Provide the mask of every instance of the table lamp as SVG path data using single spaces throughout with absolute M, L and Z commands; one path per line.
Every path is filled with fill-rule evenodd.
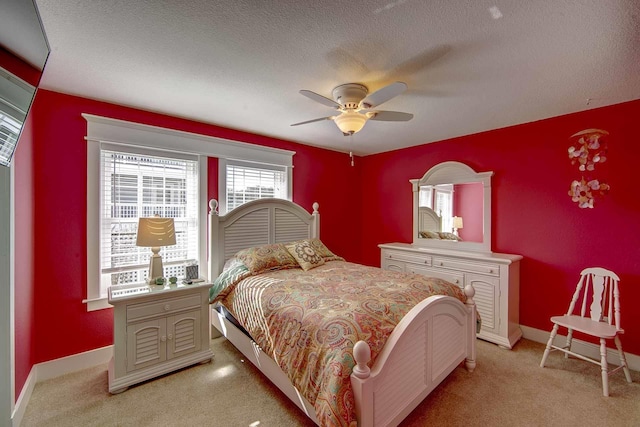
M 152 218 L 139 218 L 137 234 L 136 246 L 143 247 L 150 247 L 153 253 L 150 258 L 149 269 L 149 283 L 155 283 L 156 279 L 164 277 L 162 259 L 159 253 L 161 246 L 175 245 L 176 241 L 174 225 L 174 218 L 150 217 Z
M 462 229 L 463 227 L 463 221 L 462 217 L 454 216 L 453 219 L 453 232 L 457 237 L 458 235 L 458 229 Z

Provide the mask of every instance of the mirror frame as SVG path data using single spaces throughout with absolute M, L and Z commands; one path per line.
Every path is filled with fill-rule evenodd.
M 411 180 L 413 195 L 413 242 L 414 246 L 445 249 L 482 252 L 491 252 L 491 177 L 494 172 L 477 172 L 465 164 L 454 161 L 447 161 L 434 166 L 426 172 L 422 178 Z M 419 238 L 419 195 L 420 187 L 424 185 L 455 184 L 469 183 L 470 182 L 480 182 L 483 186 L 483 242 L 473 242 L 427 239 Z

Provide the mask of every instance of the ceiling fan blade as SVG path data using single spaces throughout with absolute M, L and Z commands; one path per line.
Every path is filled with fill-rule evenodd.
M 369 120 L 388 121 L 408 121 L 413 118 L 413 114 L 401 112 L 393 111 L 374 111 L 367 114 L 372 114 Z
M 331 116 L 327 117 L 319 118 L 292 124 L 289 126 L 296 126 L 311 123 L 326 120 L 332 120 L 336 117 L 334 116 Z
M 315 101 L 327 106 L 338 109 L 341 108 L 340 104 L 330 99 L 311 91 L 307 90 L 300 90 L 299 93 Z
M 360 104 L 364 108 L 371 108 L 381 104 L 391 99 L 405 91 L 407 89 L 407 85 L 402 82 L 395 82 L 380 89 L 370 94 L 363 99 Z

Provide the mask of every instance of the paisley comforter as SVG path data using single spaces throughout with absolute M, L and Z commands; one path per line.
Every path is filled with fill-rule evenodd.
M 315 407 L 317 419 L 324 426 L 356 426 L 353 395 L 349 376 L 355 364 L 352 354 L 353 344 L 362 339 L 370 345 L 373 364 L 393 329 L 407 312 L 421 301 L 433 295 L 449 295 L 465 302 L 465 296 L 459 287 L 445 281 L 420 275 L 393 272 L 342 261 L 331 261 L 309 271 L 298 268 L 268 272 L 238 280 L 230 285 L 215 298 L 214 302 L 224 305 L 251 335 L 256 343 L 278 364 L 301 394 Z

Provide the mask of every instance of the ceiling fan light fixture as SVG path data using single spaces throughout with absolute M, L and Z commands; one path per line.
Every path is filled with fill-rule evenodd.
M 353 134 L 359 132 L 364 126 L 368 118 L 365 114 L 363 114 L 353 111 L 346 111 L 336 117 L 334 121 L 339 129 L 345 134 Z

